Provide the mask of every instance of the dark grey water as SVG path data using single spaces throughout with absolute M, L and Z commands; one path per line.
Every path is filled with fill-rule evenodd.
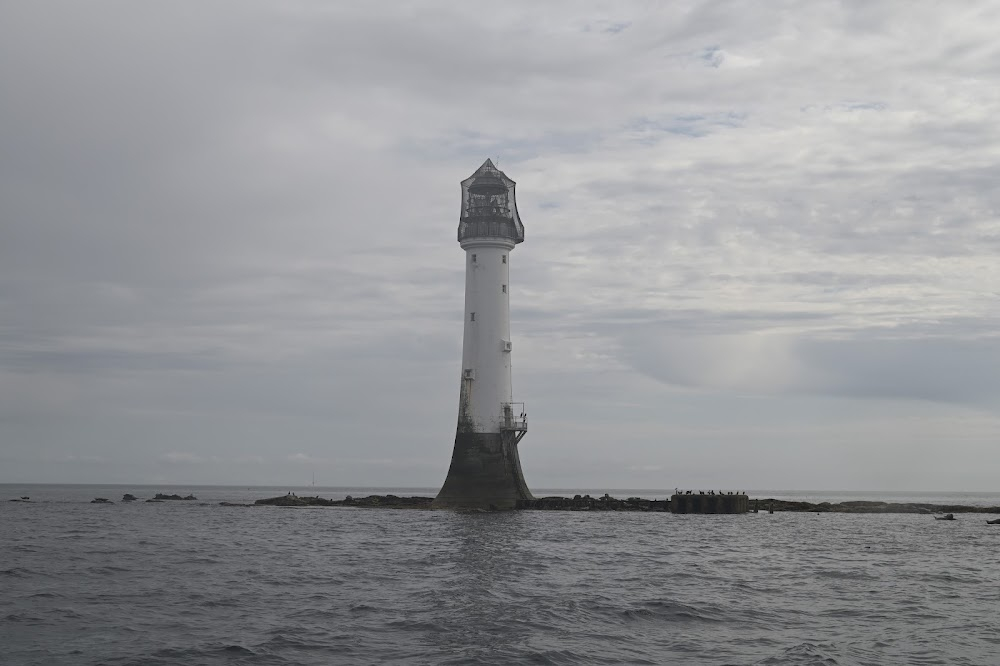
M 729 516 L 536 512 L 481 514 L 395 510 L 231 508 L 188 502 L 93 505 L 87 501 L 97 494 L 117 500 L 128 488 L 0 486 L 1 499 L 28 493 L 38 502 L 0 505 L 0 664 L 512 664 L 1000 664 L 1000 526 L 986 526 L 984 516 L 963 515 L 951 523 L 914 515 L 793 514 Z M 137 493 L 192 492 L 204 501 L 245 500 L 277 494 L 274 489 L 130 488 Z

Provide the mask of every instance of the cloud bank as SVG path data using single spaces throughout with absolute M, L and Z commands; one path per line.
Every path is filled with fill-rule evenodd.
M 515 399 L 526 401 L 534 429 L 521 445 L 525 474 L 533 487 L 657 487 L 696 485 L 786 488 L 992 489 L 1000 458 L 995 446 L 1000 400 L 1000 193 L 1000 81 L 999 8 L 986 1 L 946 7 L 898 2 L 681 2 L 657 9 L 642 3 L 505 3 L 486 11 L 456 3 L 397 3 L 391 7 L 261 0 L 149 7 L 125 2 L 14 4 L 0 9 L 0 427 L 0 481 L 308 483 L 435 486 L 444 479 L 456 422 L 464 258 L 455 241 L 459 182 L 490 156 L 516 181 L 527 238 L 512 256 L 511 287 Z

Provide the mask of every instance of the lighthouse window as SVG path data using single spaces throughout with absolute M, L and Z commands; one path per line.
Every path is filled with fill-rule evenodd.
M 507 285 L 505 284 L 503 285 L 502 286 L 502 291 L 503 293 L 507 293 Z
M 475 321 L 475 312 L 471 312 L 470 315 L 470 321 Z
M 506 255 L 502 255 L 502 263 L 506 264 L 507 262 L 507 257 Z
M 477 261 L 477 255 L 472 253 L 471 258 L 472 263 L 476 263 Z

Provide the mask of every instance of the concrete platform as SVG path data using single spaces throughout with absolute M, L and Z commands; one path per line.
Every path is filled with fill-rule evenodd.
M 749 512 L 749 497 L 744 494 L 727 494 L 685 493 L 671 495 L 670 506 L 671 512 L 677 514 L 740 514 Z

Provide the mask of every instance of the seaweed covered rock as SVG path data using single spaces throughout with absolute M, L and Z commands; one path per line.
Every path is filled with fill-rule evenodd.
M 291 493 L 281 496 L 258 500 L 254 504 L 260 505 L 294 507 L 325 506 L 332 506 L 335 501 L 322 498 L 318 496 L 308 497 L 301 497 Z
M 865 514 L 878 513 L 900 514 L 965 513 L 1000 513 L 1000 507 L 980 507 L 968 505 L 938 505 L 926 503 L 895 503 L 880 501 L 847 501 L 836 503 L 825 502 L 815 503 L 804 501 L 794 501 L 769 498 L 752 500 L 752 508 L 770 509 L 774 511 L 807 512 L 861 513 Z
M 256 500 L 255 505 L 291 507 L 338 506 L 392 508 L 429 508 L 433 498 L 429 497 L 401 497 L 393 495 L 374 495 L 362 498 L 356 498 L 349 496 L 342 500 L 325 499 L 318 496 L 304 497 L 289 493 L 283 496 Z
M 670 503 L 666 500 L 653 500 L 636 497 L 630 497 L 624 500 L 612 497 L 607 493 L 599 498 L 594 498 L 589 495 L 576 495 L 572 498 L 560 496 L 550 496 L 519 501 L 516 508 L 521 509 L 544 510 L 580 511 L 629 511 L 652 512 L 665 512 L 669 510 Z
M 362 498 L 354 498 L 349 496 L 339 503 L 344 506 L 371 507 L 394 508 L 429 508 L 434 498 L 417 496 L 403 497 L 389 494 L 384 496 L 374 495 Z

